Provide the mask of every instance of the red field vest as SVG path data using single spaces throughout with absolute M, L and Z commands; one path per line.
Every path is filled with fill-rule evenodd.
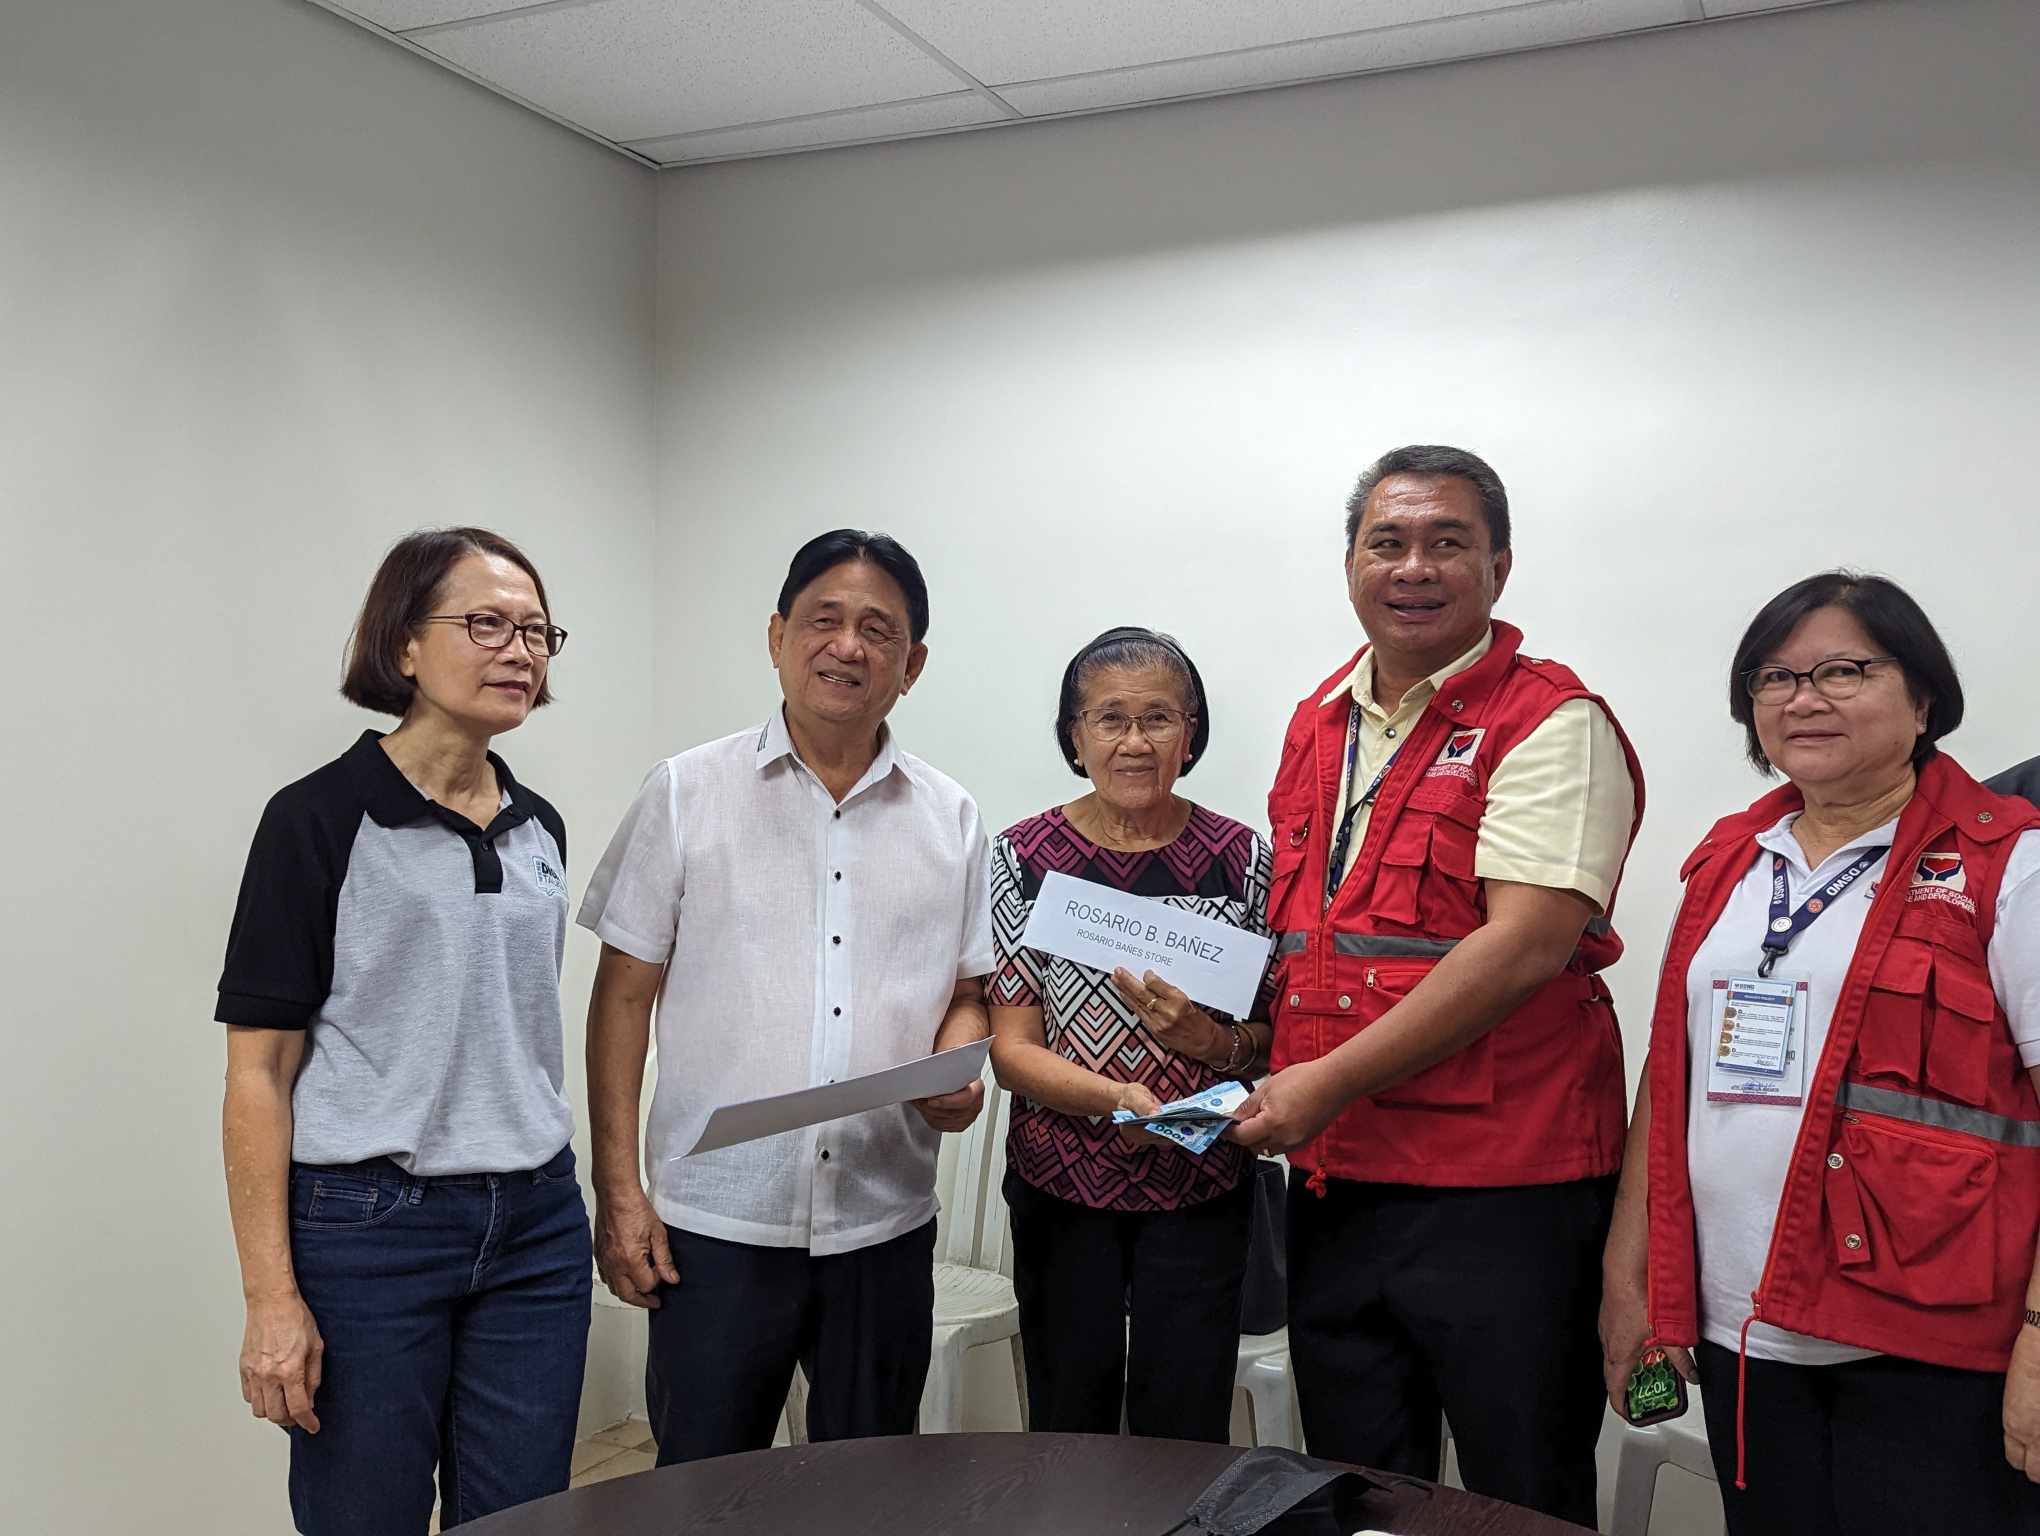
M 1983 788 L 1943 753 L 1920 768 L 1806 1092 L 1804 1117 L 1777 1210 L 1773 1241 L 1752 1305 L 1752 1317 L 1796 1333 L 1946 1366 L 2002 1373 L 2019 1328 L 2040 1225 L 2040 1105 L 1988 976 L 1986 954 L 2002 872 L 2019 833 L 2040 823 L 2040 810 Z M 1804 803 L 1787 785 L 1716 825 L 1683 867 L 1686 892 L 1668 944 L 1658 989 L 1648 1070 L 1653 1107 L 1649 1151 L 1649 1308 L 1658 1341 L 1691 1346 L 1698 1338 L 1696 1235 L 1686 1148 L 1689 1093 L 1687 976 L 1692 960 L 1760 851 L 1753 838 Z
M 1328 909 L 1324 900 L 1330 841 L 1344 811 L 1339 801 L 1350 706 L 1348 693 L 1321 702 L 1351 671 L 1358 657 L 1323 682 L 1295 709 L 1269 804 L 1274 839 L 1270 923 L 1278 938 L 1272 1069 L 1320 1058 L 1380 1018 L 1430 973 L 1438 958 L 1486 921 L 1485 890 L 1475 871 L 1476 842 L 1492 774 L 1500 762 L 1562 703 L 1583 697 L 1606 709 L 1568 668 L 1519 655 L 1520 631 L 1497 622 L 1487 655 L 1443 684 L 1410 728 L 1378 792 L 1358 855 Z M 1620 957 L 1622 946 L 1605 916 L 1590 923 L 1569 966 L 1495 1028 L 1453 1056 L 1343 1111 L 1319 1139 L 1292 1155 L 1292 1163 L 1332 1177 L 1433 1186 L 1498 1186 L 1551 1183 L 1607 1174 L 1619 1166 L 1626 1110 L 1621 1040 L 1609 993 L 1597 974 Z M 1635 753 L 1616 725 L 1636 792 L 1631 838 L 1643 809 L 1643 778 Z

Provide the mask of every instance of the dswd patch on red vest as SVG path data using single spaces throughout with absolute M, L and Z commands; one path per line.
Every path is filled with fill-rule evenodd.
M 1962 855 L 1957 852 L 1930 852 L 1918 856 L 1906 900 L 1911 901 L 1944 901 L 1972 914 L 1976 911 L 1974 900 L 1966 894 L 1966 877 Z
M 1485 727 L 1450 731 L 1438 756 L 1427 770 L 1425 777 L 1455 777 L 1471 782 L 1474 778 L 1472 763 L 1485 732 Z

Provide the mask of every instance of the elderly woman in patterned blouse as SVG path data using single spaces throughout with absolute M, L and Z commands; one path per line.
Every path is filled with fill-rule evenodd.
M 994 1066 L 1000 1082 L 1014 1093 L 1006 1179 L 1031 1424 L 1035 1431 L 1117 1433 L 1123 1411 L 1132 1433 L 1221 1443 L 1228 1438 L 1251 1201 L 1250 1154 L 1224 1140 L 1197 1155 L 1145 1132 L 1115 1130 L 1113 1110 L 1149 1114 L 1163 1103 L 1260 1069 L 1270 1038 L 1264 995 L 1246 1022 L 1211 1014 L 1154 973 L 1105 972 L 1021 946 L 1021 936 L 1045 873 L 1056 870 L 1265 934 L 1270 848 L 1256 832 L 1173 793 L 1209 741 L 1210 717 L 1199 672 L 1174 639 L 1144 628 L 1113 628 L 1086 645 L 1064 671 L 1055 731 L 1059 751 L 1091 791 L 1009 828 L 995 843 L 991 873 L 997 968 L 990 990 Z

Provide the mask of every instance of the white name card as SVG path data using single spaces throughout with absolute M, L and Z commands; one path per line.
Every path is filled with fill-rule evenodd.
M 1046 874 L 1021 940 L 1025 945 L 1107 972 L 1122 966 L 1137 976 L 1151 969 L 1198 1002 L 1241 1019 L 1249 1013 L 1266 966 L 1273 939 L 1151 899 L 1053 872 Z
M 716 1107 L 692 1149 L 668 1161 L 917 1099 L 942 1095 L 959 1090 L 981 1075 L 991 1043 L 986 1038 L 856 1078 L 764 1098 Z

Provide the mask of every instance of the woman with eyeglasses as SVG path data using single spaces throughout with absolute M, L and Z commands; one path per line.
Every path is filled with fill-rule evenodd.
M 367 730 L 346 753 L 271 798 L 253 839 L 228 942 L 215 1017 L 228 1027 L 223 1154 L 247 1312 L 239 1379 L 253 1414 L 289 1431 L 292 1515 L 306 1536 L 423 1536 L 438 1493 L 442 1529 L 567 1487 L 589 1325 L 592 1246 L 570 1144 L 558 990 L 567 914 L 565 827 L 553 806 L 516 780 L 489 744 L 549 701 L 548 667 L 563 645 L 536 568 L 512 543 L 483 529 L 456 528 L 411 534 L 391 549 L 373 579 L 353 632 L 341 690 L 351 702 L 401 720 L 387 735 Z
M 1750 622 L 1729 669 L 1729 706 L 1754 767 L 1788 782 L 1714 826 L 1685 863 L 1605 1262 L 1602 1331 L 1606 1382 L 1617 1409 L 1646 1350 L 1698 1383 L 1730 1535 L 2040 1532 L 2040 1095 L 2040 810 L 1982 787 L 1936 745 L 1961 722 L 1964 697 L 1947 649 L 1913 598 L 1886 579 L 1831 571 L 1781 591 Z
M 1257 832 L 1173 793 L 1209 743 L 1210 714 L 1199 672 L 1176 640 L 1149 629 L 1113 628 L 1083 647 L 1064 670 L 1054 731 L 1059 753 L 1090 791 L 1014 826 L 996 839 L 990 868 L 997 968 L 989 989 L 993 1064 L 1000 1083 L 1014 1093 L 1004 1191 L 1009 1208 L 1031 1430 L 1117 1434 L 1123 1415 L 1133 1434 L 1221 1442 L 1228 1439 L 1251 1208 L 1250 1154 L 1223 1140 L 1199 1155 L 1145 1132 L 1115 1130 L 1114 1110 L 1148 1114 L 1165 1102 L 1262 1070 L 1269 1041 L 1265 995 L 1244 1021 L 1208 1012 L 1154 972 L 1103 971 L 1023 946 L 1021 938 L 1045 876 L 1054 870 L 1265 934 L 1271 852 Z

